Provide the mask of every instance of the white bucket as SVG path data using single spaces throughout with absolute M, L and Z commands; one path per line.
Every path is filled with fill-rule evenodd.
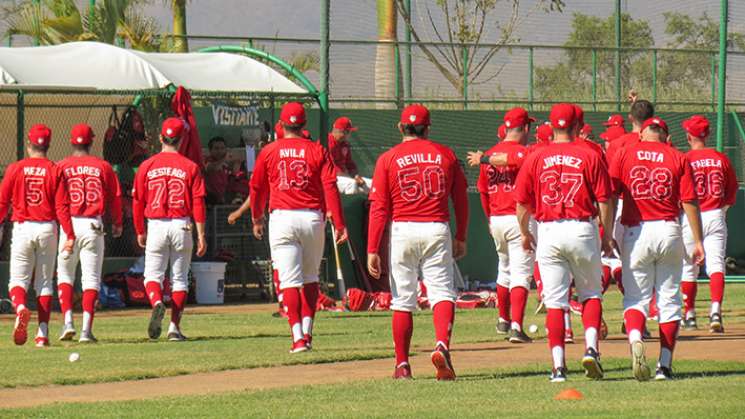
M 224 279 L 226 267 L 226 262 L 193 262 L 191 265 L 192 274 L 195 281 L 196 289 L 196 300 L 198 304 L 224 304 Z

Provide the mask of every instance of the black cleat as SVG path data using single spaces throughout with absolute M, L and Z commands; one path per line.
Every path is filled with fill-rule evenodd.
M 599 360 L 599 355 L 596 350 L 592 348 L 588 348 L 585 353 L 582 359 L 582 365 L 585 370 L 585 374 L 588 378 L 596 380 L 602 379 L 604 375 L 604 371 Z
M 690 331 L 694 331 L 698 329 L 697 324 L 696 318 L 694 316 L 683 321 L 683 326 L 684 330 Z
M 673 380 L 673 376 L 671 368 L 659 366 L 656 371 L 656 373 L 654 379 L 657 381 Z
M 567 379 L 567 373 L 566 368 L 562 367 L 560 368 L 556 368 L 552 369 L 552 372 L 550 376 L 550 382 L 553 383 L 562 383 L 566 381 Z
M 162 302 L 158 302 L 152 309 L 151 315 L 148 327 L 148 335 L 150 339 L 155 340 L 159 338 L 162 332 L 162 322 L 166 311 L 166 307 Z
M 498 334 L 507 334 L 510 330 L 510 323 L 504 321 L 498 320 L 496 326 L 497 335 Z
M 724 329 L 721 314 L 717 313 L 715 313 L 710 316 L 710 333 L 724 333 Z
M 532 343 L 533 340 L 521 330 L 511 329 L 509 332 L 508 338 L 508 342 L 517 344 L 522 343 Z

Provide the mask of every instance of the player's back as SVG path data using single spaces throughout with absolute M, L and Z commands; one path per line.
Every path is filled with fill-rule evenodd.
M 115 180 L 113 169 L 109 163 L 95 156 L 70 156 L 59 162 L 57 164 L 67 184 L 71 216 L 94 217 L 104 215 L 108 197 L 120 195 L 119 184 Z
M 270 188 L 269 206 L 270 210 L 279 209 L 308 209 L 321 210 L 325 209 L 323 180 L 335 182 L 335 177 L 332 164 L 325 149 L 319 144 L 304 138 L 282 138 L 266 146 L 260 153 L 257 159 L 261 160 Z
M 149 219 L 156 219 L 163 218 L 167 219 L 188 218 L 192 216 L 193 206 L 193 199 L 196 194 L 204 195 L 204 186 L 199 167 L 193 162 L 179 153 L 171 152 L 161 152 L 151 157 L 141 164 L 136 176 L 134 196 L 145 203 L 145 217 Z
M 610 143 L 606 151 L 606 157 L 609 164 L 612 164 L 612 161 L 620 150 L 630 145 L 637 144 L 640 140 L 640 136 L 638 132 L 631 132 L 620 136 L 615 140 Z
M 506 153 L 517 164 L 497 167 L 490 165 L 481 165 L 480 170 L 480 174 L 477 185 L 480 192 L 489 194 L 489 198 L 490 216 L 505 215 L 514 215 L 516 211 L 515 200 L 513 194 L 514 184 L 521 166 L 525 158 L 529 153 L 529 148 L 515 141 L 502 141 L 485 152 L 486 157 L 496 153 Z
M 391 201 L 392 217 L 393 221 L 412 221 L 416 222 L 449 221 L 449 209 L 448 202 L 454 184 L 463 173 L 455 155 L 450 148 L 427 139 L 412 139 L 396 145 L 379 158 L 387 172 L 386 182 Z M 376 199 L 379 192 L 373 188 L 370 200 Z
M 610 190 L 610 186 L 607 172 L 598 155 L 590 149 L 571 143 L 553 143 L 530 154 L 520 171 L 516 187 L 515 198 L 520 202 L 533 204 L 537 221 L 553 221 L 565 219 L 590 219 L 598 213 L 594 202 L 607 200 Z
M 721 208 L 726 205 L 733 205 L 735 201 L 738 185 L 736 176 L 728 157 L 712 148 L 689 150 L 686 155 L 690 163 L 694 180 L 694 189 L 698 199 L 701 210 L 706 211 Z
M 56 219 L 56 193 L 60 181 L 59 170 L 52 161 L 46 158 L 26 158 L 8 166 L 4 175 L 3 184 L 3 199 L 11 199 L 13 212 L 12 221 L 52 221 Z
M 622 148 L 615 157 L 611 171 L 617 192 L 621 193 L 624 200 L 621 223 L 628 226 L 638 225 L 642 221 L 666 220 L 673 221 L 678 219 L 681 198 L 686 201 L 694 199 L 690 166 L 684 154 L 662 142 L 640 141 Z

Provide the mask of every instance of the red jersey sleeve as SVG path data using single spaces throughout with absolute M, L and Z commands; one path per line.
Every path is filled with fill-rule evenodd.
M 466 241 L 469 214 L 468 207 L 468 199 L 467 190 L 468 186 L 466 178 L 460 163 L 456 159 L 453 163 L 453 182 L 451 196 L 453 203 L 456 221 L 456 230 L 455 239 L 461 241 Z
M 17 164 L 12 164 L 7 167 L 0 185 L 0 225 L 4 222 L 7 216 L 11 203 L 13 192 L 13 185 L 15 181 Z
M 531 157 L 522 166 L 515 182 L 515 187 L 513 193 L 516 202 L 529 207 L 533 209 L 534 201 L 533 167 L 534 157 L 538 154 L 534 153 L 531 153 Z
M 251 210 L 254 222 L 263 218 L 265 214 L 265 210 L 267 206 L 269 195 L 269 187 L 268 176 L 266 167 L 267 151 L 266 146 L 259 154 L 257 157 L 253 173 L 251 177 L 250 184 Z
M 687 157 L 681 154 L 681 159 L 680 163 L 682 167 L 682 173 L 680 179 L 679 193 L 680 195 L 680 201 L 685 202 L 692 202 L 697 200 L 697 196 L 695 192 L 692 170 L 690 163 Z
M 333 224 L 337 230 L 341 230 L 345 228 L 345 222 L 339 192 L 337 186 L 337 181 L 335 173 L 334 166 L 328 153 L 325 149 L 322 149 L 321 176 L 323 187 L 324 199 L 326 208 L 331 214 Z
M 122 218 L 122 203 L 121 199 L 122 193 L 120 184 L 115 173 L 110 165 L 104 165 L 105 175 L 105 182 L 106 192 L 108 196 L 107 200 L 109 204 L 109 215 L 114 225 L 118 226 L 122 226 L 123 223 Z
M 611 186 L 613 193 L 617 196 L 622 196 L 623 184 L 621 169 L 623 157 L 623 153 L 617 153 L 613 159 L 609 161 L 609 175 L 611 179 Z
M 589 169 L 592 171 L 592 179 L 591 183 L 595 197 L 597 202 L 607 202 L 611 196 L 612 190 L 610 177 L 608 173 L 606 164 L 599 158 L 591 160 L 593 166 Z
M 194 222 L 199 223 L 206 223 L 206 216 L 205 195 L 206 195 L 204 178 L 198 167 L 194 171 L 191 189 L 192 189 L 192 205 Z
M 132 193 L 133 203 L 132 201 L 133 221 L 135 230 L 138 235 L 145 234 L 145 219 L 144 215 L 145 209 L 145 174 L 146 168 L 140 166 L 134 178 L 134 185 Z
M 54 166 L 53 177 L 54 175 L 55 191 L 55 211 L 57 220 L 69 240 L 74 240 L 75 237 L 70 214 L 69 200 L 68 196 L 67 187 L 62 171 L 58 167 Z
M 377 161 L 373 178 L 371 191 L 369 197 L 371 203 L 369 216 L 368 237 L 368 253 L 378 253 L 379 251 L 384 231 L 391 215 L 391 205 L 386 154 L 383 154 Z
M 480 196 L 482 208 L 487 219 L 487 222 L 490 216 L 490 204 L 488 190 L 488 182 L 487 165 L 480 165 L 480 170 L 479 177 L 477 181 L 477 188 L 480 193 Z
M 736 201 L 737 193 L 739 186 L 735 171 L 734 170 L 729 159 L 725 156 L 723 156 L 723 160 L 725 173 L 726 181 L 725 205 L 730 206 L 734 206 Z

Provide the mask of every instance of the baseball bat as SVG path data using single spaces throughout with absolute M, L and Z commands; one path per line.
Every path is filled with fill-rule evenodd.
M 355 267 L 355 271 L 358 281 L 361 277 L 361 282 L 367 292 L 372 292 L 372 287 L 366 272 L 366 266 L 365 268 L 357 257 L 356 251 L 353 246 L 351 242 L 351 236 L 347 241 L 347 246 L 350 253 L 350 256 Z
M 336 263 L 337 285 L 339 290 L 340 298 L 344 298 L 346 295 L 346 289 L 345 285 L 342 271 L 341 264 L 337 242 L 336 233 L 332 224 L 331 229 L 333 246 Z

